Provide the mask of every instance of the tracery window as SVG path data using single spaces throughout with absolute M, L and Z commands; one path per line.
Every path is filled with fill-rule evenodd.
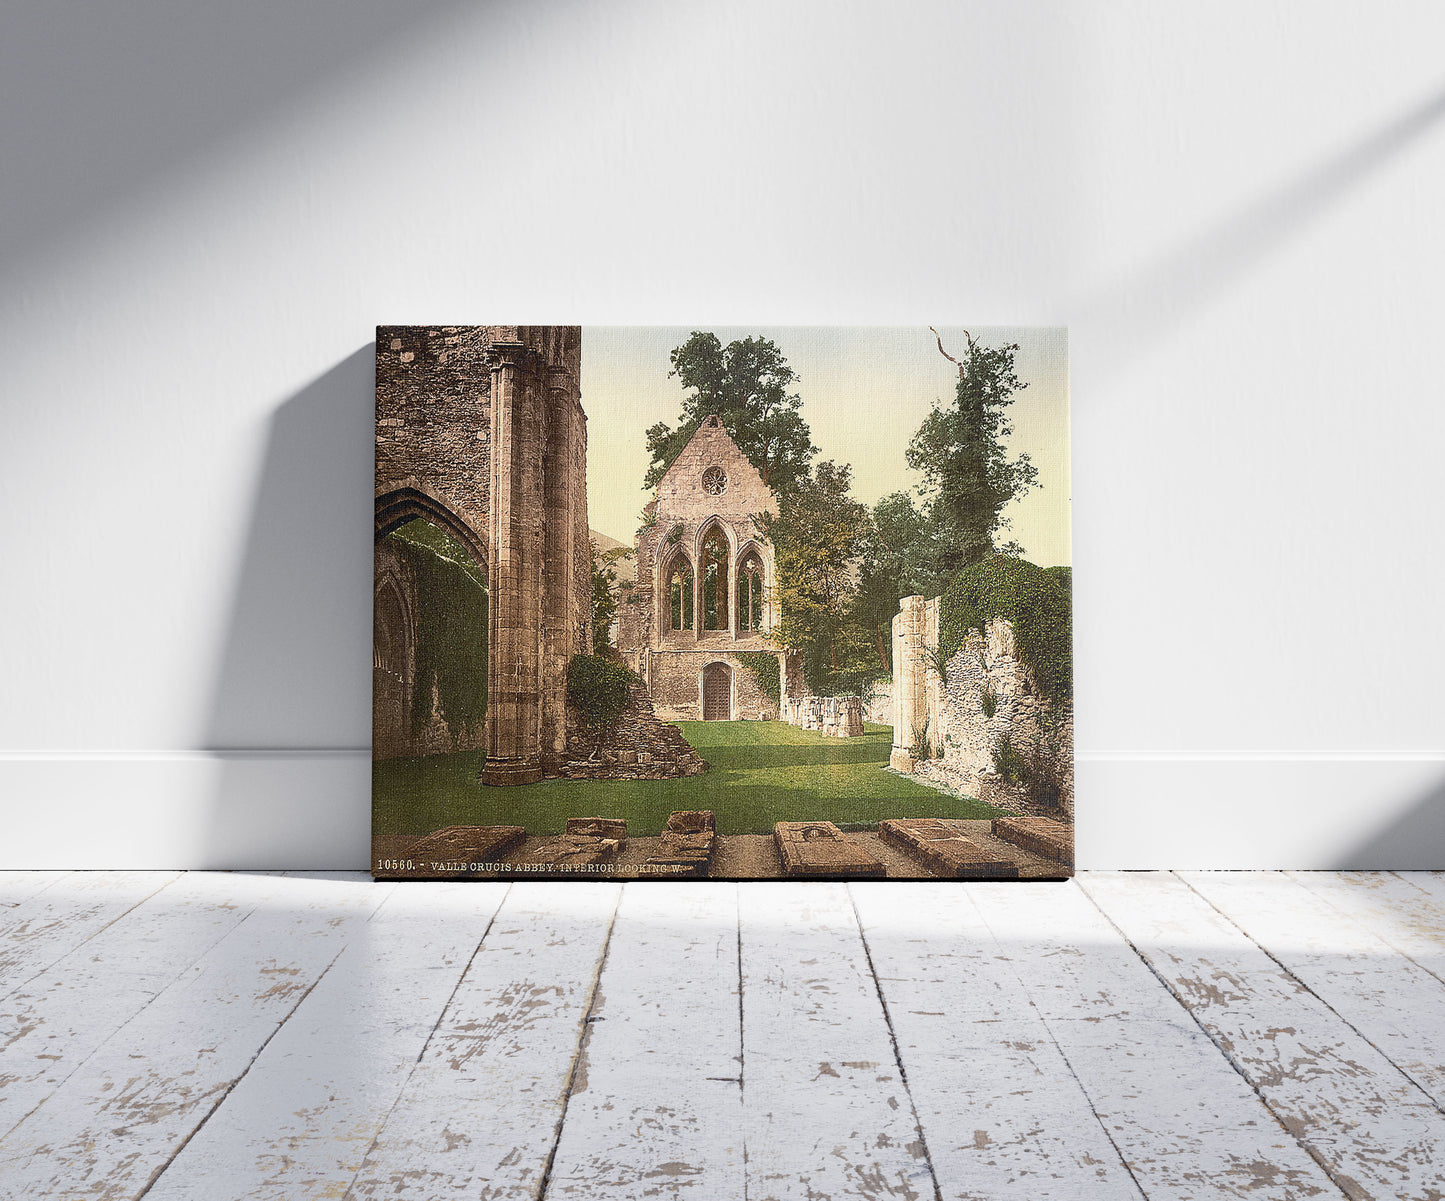
M 728 568 L 729 548 L 727 540 L 721 529 L 714 527 L 704 541 L 701 562 L 703 616 L 702 627 L 704 631 L 725 630 L 729 628 L 728 600 L 729 596 Z
M 739 565 L 737 587 L 738 630 L 752 632 L 761 631 L 763 619 L 763 567 L 756 550 L 750 550 Z
M 694 581 L 692 568 L 685 558 L 679 556 L 674 562 L 669 579 L 669 630 L 690 630 L 694 628 Z

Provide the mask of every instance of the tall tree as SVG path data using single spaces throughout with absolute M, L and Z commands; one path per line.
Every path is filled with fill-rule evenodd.
M 780 616 L 772 635 L 779 644 L 802 651 L 807 684 L 816 694 L 831 695 L 856 690 L 862 678 L 877 673 L 865 633 L 854 619 L 858 539 L 868 514 L 866 508 L 850 496 L 851 468 L 823 460 L 799 484 L 776 518 L 766 514 L 757 519 L 764 535 L 774 544 L 777 568 L 776 598 Z
M 714 333 L 695 332 L 670 354 L 673 371 L 686 390 L 678 426 L 657 423 L 645 431 L 651 462 L 643 487 L 654 487 L 705 419 L 716 413 L 767 485 L 782 498 L 790 494 L 807 475 L 817 448 L 812 444 L 810 429 L 800 414 L 800 397 L 790 390 L 798 378 L 776 345 L 766 338 L 751 337 L 731 342 L 725 348 Z
M 1018 344 L 985 347 L 966 334 L 968 344 L 963 361 L 949 355 L 938 337 L 939 351 L 957 366 L 958 377 L 953 404 L 937 404 L 915 434 L 906 452 L 909 465 L 923 473 L 928 518 L 935 531 L 937 567 L 946 578 L 994 553 L 994 535 L 1008 527 L 1002 511 L 1009 502 L 1027 494 L 1037 481 L 1037 470 L 1026 453 L 1010 459 L 1004 441 L 1013 431 L 1006 411 L 1025 385 L 1015 374 L 1014 359 Z
M 935 568 L 933 531 L 925 514 L 919 510 L 908 492 L 897 492 L 877 502 L 862 525 L 858 540 L 857 591 L 853 609 L 859 626 L 867 632 L 880 671 L 891 668 L 891 624 L 902 597 L 917 594 L 938 596 L 942 583 Z

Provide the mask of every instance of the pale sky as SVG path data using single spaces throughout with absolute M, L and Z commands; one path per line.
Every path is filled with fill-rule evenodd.
M 642 508 L 652 496 L 640 487 L 649 463 L 644 431 L 658 420 L 677 425 L 684 389 L 670 371 L 669 353 L 698 328 L 712 332 L 725 344 L 750 335 L 771 338 L 799 377 L 794 386 L 821 457 L 853 465 L 853 495 L 869 506 L 891 492 L 916 488 L 921 478 L 905 464 L 906 446 L 936 400 L 953 400 L 957 369 L 939 354 L 934 338 L 926 327 L 583 327 L 581 401 L 588 416 L 588 484 L 590 525 L 631 546 Z M 982 344 L 1018 343 L 1015 372 L 1027 384 L 1008 411 L 1013 424 L 1010 453 L 1028 452 L 1039 471 L 1039 486 L 1004 512 L 1013 525 L 999 540 L 1017 539 L 1029 560 L 1043 567 L 1071 564 L 1067 336 L 1065 328 L 974 326 L 969 329 Z M 948 352 L 960 358 L 967 343 L 960 328 L 939 327 Z

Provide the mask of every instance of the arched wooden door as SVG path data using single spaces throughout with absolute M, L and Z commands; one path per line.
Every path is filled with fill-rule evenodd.
M 702 689 L 703 693 L 703 720 L 712 721 L 726 721 L 732 719 L 731 693 L 732 689 L 732 669 L 727 663 L 717 662 L 706 665 L 703 671 Z

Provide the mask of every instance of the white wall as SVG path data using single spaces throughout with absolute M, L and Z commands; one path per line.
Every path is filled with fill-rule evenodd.
M 369 670 L 371 327 L 378 322 L 1069 323 L 1073 344 L 1080 854 L 1083 866 L 1445 866 L 1445 647 L 1439 634 L 1442 266 L 1445 237 L 1445 11 L 1436 3 L 1084 0 L 894 3 L 462 2 L 138 0 L 115 6 L 9 5 L 0 50 L 0 336 L 4 375 L 0 550 L 0 866 L 364 866 Z

